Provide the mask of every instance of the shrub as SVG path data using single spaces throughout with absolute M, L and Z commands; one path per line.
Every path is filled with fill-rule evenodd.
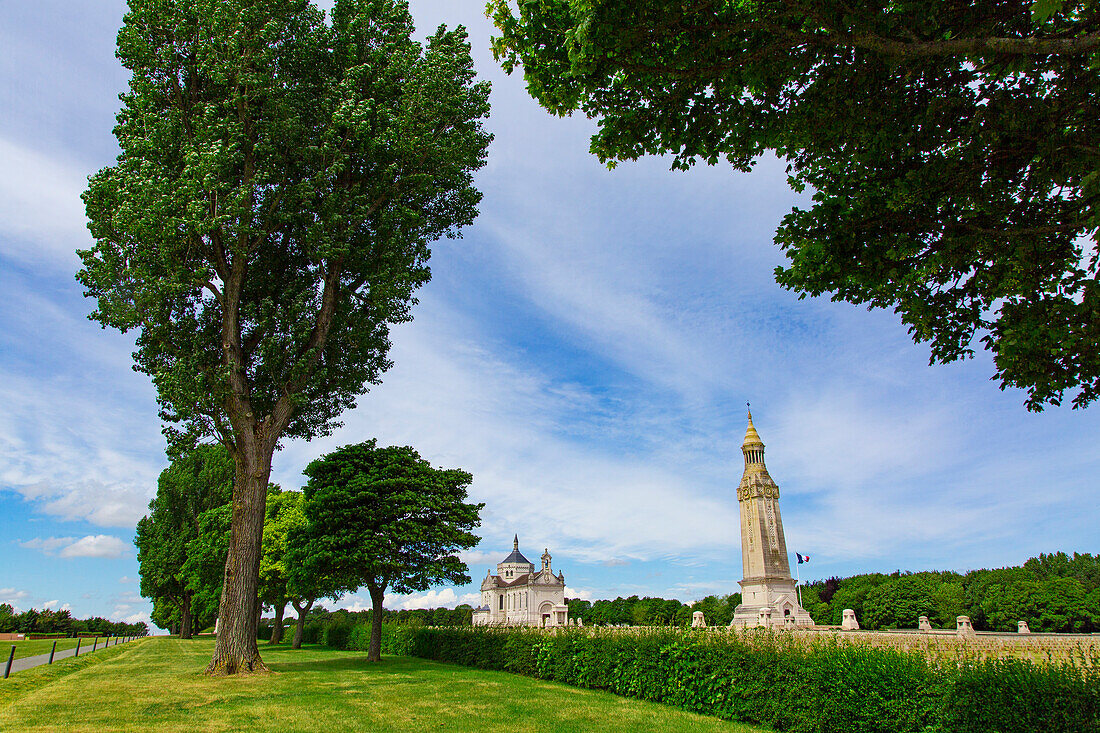
M 919 653 L 839 643 L 836 639 L 807 639 L 796 634 L 767 632 L 719 633 L 684 630 L 628 630 L 572 629 L 547 634 L 536 630 L 477 628 L 396 628 L 384 637 L 384 651 L 477 667 L 507 671 L 669 704 L 692 711 L 771 727 L 781 731 L 834 733 L 971 733 L 978 730 L 1011 733 L 1039 730 L 1080 732 L 1100 730 L 1100 675 L 1095 666 L 1042 667 L 1018 660 L 953 663 L 938 667 Z
M 324 623 L 316 621 L 307 621 L 303 629 L 303 633 L 302 642 L 310 644 L 322 642 L 322 633 L 324 629 Z
M 338 621 L 333 621 L 324 626 L 321 643 L 329 647 L 336 649 L 349 649 L 348 644 L 351 633 L 354 627 L 350 624 Z

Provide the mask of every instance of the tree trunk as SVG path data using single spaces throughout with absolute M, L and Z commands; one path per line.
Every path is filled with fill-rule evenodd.
M 369 645 L 367 662 L 380 662 L 380 650 L 381 642 L 384 587 L 367 584 L 372 601 L 371 635 Z
M 180 638 L 183 639 L 192 639 L 191 593 L 184 592 L 182 597 L 181 604 Z
M 283 619 L 285 607 L 285 602 L 274 604 L 275 615 L 272 630 L 271 637 L 268 644 L 277 644 L 281 641 L 283 633 Z
M 232 526 L 218 615 L 220 623 L 213 657 L 207 669 L 207 674 L 226 675 L 267 670 L 260 657 L 257 640 L 259 614 L 258 579 L 266 495 L 271 467 L 271 452 L 264 449 L 261 441 L 254 439 L 245 447 L 239 439 L 235 456 L 236 474 L 232 500 Z
M 306 615 L 314 603 L 314 599 L 309 599 L 308 603 L 304 606 L 299 605 L 298 601 L 292 601 L 293 606 L 297 612 L 297 617 L 295 633 L 292 642 L 292 649 L 300 649 L 304 632 L 304 628 Z

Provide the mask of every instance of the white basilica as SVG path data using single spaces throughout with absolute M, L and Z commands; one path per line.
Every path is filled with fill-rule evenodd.
M 542 570 L 536 573 L 534 565 L 519 552 L 518 534 L 514 540 L 514 550 L 497 567 L 497 576 L 488 571 L 481 587 L 483 605 L 473 612 L 472 621 L 474 625 L 501 625 L 542 627 L 565 626 L 568 622 L 568 609 L 565 603 L 565 582 L 563 573 L 554 574 L 551 568 L 551 555 L 547 549 L 542 556 Z

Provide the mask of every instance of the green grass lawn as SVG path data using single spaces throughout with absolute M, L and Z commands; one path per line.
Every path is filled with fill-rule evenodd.
M 53 644 L 54 640 L 50 639 L 42 639 L 38 640 L 24 640 L 0 641 L 0 655 L 2 659 L 1 664 L 7 660 L 12 645 L 16 646 L 15 658 L 18 659 L 26 657 L 49 653 Z M 57 639 L 57 651 L 74 648 L 78 639 L 72 638 Z M 92 650 L 93 638 L 81 639 L 81 653 L 86 648 Z M 104 643 L 104 638 L 100 638 L 97 646 L 102 647 Z
M 201 673 L 214 648 L 212 639 L 184 640 L 163 637 L 138 641 L 99 653 L 22 672 L 0 683 L 0 731 L 221 731 L 236 730 L 297 731 L 318 730 L 425 731 L 550 730 L 560 733 L 588 731 L 628 731 L 760 733 L 761 729 L 679 711 L 674 708 L 512 675 L 393 656 L 369 665 L 363 652 L 344 652 L 321 648 L 260 647 L 271 674 L 234 678 L 210 678 Z

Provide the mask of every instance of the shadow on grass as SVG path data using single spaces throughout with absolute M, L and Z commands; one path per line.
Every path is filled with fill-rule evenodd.
M 282 654 L 278 659 L 273 658 L 265 659 L 265 663 L 272 672 L 290 672 L 357 670 L 382 675 L 394 675 L 418 673 L 424 672 L 427 666 L 437 666 L 424 661 L 397 657 L 385 657 L 379 662 L 368 662 L 366 653 L 351 655 L 344 654 L 335 658 L 296 660 L 286 660 Z

